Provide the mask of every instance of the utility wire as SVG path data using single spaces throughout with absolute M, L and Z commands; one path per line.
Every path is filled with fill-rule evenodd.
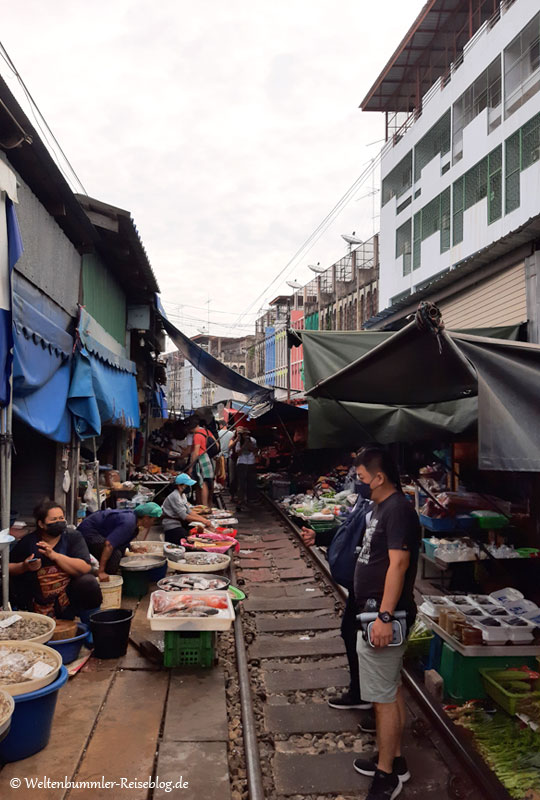
M 307 254 L 326 231 L 330 225 L 353 198 L 357 191 L 373 173 L 380 163 L 382 155 L 380 152 L 369 164 L 357 179 L 353 183 L 334 207 L 319 224 L 313 233 L 309 236 L 295 253 L 285 266 L 257 298 L 248 306 L 247 310 L 238 317 L 237 322 L 240 323 L 244 316 L 258 303 L 266 296 L 270 289 L 289 269 L 294 267 L 301 256 Z
M 88 196 L 88 193 L 69 160 L 34 99 L 2 42 L 0 40 L 0 55 L 16 77 L 27 98 L 38 128 L 43 137 L 48 145 L 50 150 L 54 151 L 48 140 L 47 134 L 45 134 L 37 116 L 41 119 L 58 150 L 83 193 Z M 68 182 L 70 182 L 61 166 L 57 160 L 57 165 Z
M 173 307 L 180 310 L 183 308 L 188 308 L 207 311 L 207 307 L 201 307 L 188 304 L 184 303 L 175 303 L 171 301 L 163 301 L 165 306 Z M 212 307 L 212 314 L 223 314 L 233 315 L 236 313 L 232 311 L 219 310 Z M 251 312 L 252 316 L 259 312 Z

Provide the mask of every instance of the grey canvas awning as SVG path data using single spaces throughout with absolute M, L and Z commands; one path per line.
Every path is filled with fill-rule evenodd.
M 422 330 L 412 323 L 398 332 L 393 334 L 330 376 L 319 379 L 307 392 L 309 397 L 336 402 L 342 406 L 348 403 L 390 406 L 403 417 L 406 406 L 407 412 L 401 423 L 409 438 L 412 420 L 416 417 L 420 428 L 433 421 L 433 411 L 441 412 L 441 404 L 458 403 L 444 426 L 434 425 L 434 429 L 455 433 L 472 413 L 476 397 L 478 406 L 479 464 L 482 469 L 528 471 L 540 471 L 540 430 L 538 408 L 540 393 L 540 346 L 531 344 L 447 331 L 435 335 L 432 330 Z M 381 441 L 388 441 L 387 431 L 383 430 Z M 304 351 L 310 347 L 304 339 Z

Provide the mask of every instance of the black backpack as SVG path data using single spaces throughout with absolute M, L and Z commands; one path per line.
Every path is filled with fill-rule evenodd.
M 327 551 L 327 558 L 331 574 L 335 582 L 353 592 L 355 570 L 357 558 L 356 550 L 363 538 L 366 525 L 366 516 L 371 508 L 371 501 L 365 500 L 358 505 L 349 517 L 340 527 L 336 533 Z
M 207 429 L 205 429 L 206 433 L 206 452 L 210 458 L 215 458 L 219 456 L 221 451 L 220 445 L 212 433 Z

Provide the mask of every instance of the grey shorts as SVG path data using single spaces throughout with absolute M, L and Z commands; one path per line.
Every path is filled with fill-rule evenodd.
M 360 676 L 360 691 L 362 699 L 367 702 L 378 703 L 391 703 L 395 701 L 398 688 L 401 684 L 401 672 L 404 654 L 407 646 L 406 642 L 399 646 L 395 647 L 374 648 L 365 641 L 361 631 L 357 634 L 357 648 Z

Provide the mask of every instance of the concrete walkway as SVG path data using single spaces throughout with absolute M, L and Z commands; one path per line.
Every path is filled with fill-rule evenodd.
M 0 797 L 4 800 L 34 797 L 38 800 L 56 800 L 88 798 L 95 800 L 139 800 L 173 798 L 188 800 L 230 800 L 227 754 L 228 735 L 224 677 L 218 666 L 212 669 L 167 670 L 156 666 L 145 658 L 130 644 L 126 657 L 109 661 L 91 658 L 80 673 L 70 679 L 60 691 L 49 745 L 41 752 L 25 760 L 6 765 L 0 770 Z M 150 631 L 146 617 L 149 595 L 139 602 L 125 598 L 122 607 L 135 609 L 131 632 L 134 641 L 149 640 L 162 649 L 162 634 Z M 68 781 L 110 782 L 116 785 L 108 787 L 80 788 L 52 784 Z M 144 783 L 152 780 L 185 784 L 168 792 L 164 786 L 149 789 Z M 27 788 L 26 778 L 41 781 L 49 779 L 50 786 Z M 12 779 L 22 780 L 21 788 L 12 788 Z M 121 785 L 123 781 L 133 782 L 131 786 Z

